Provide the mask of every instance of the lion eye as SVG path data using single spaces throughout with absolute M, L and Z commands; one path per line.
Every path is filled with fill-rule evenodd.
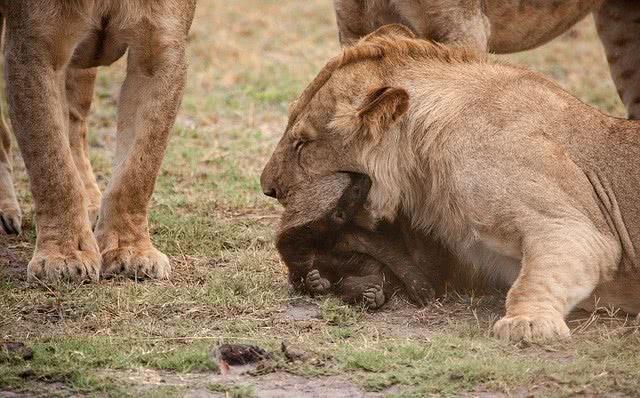
M 294 147 L 295 151 L 300 151 L 305 143 L 305 141 L 299 140 L 295 142 Z

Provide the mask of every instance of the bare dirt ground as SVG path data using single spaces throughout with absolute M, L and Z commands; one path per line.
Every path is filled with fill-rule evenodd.
M 237 0 L 230 2 L 201 0 L 190 36 L 190 71 L 186 94 L 153 199 L 151 222 L 154 242 L 173 259 L 174 271 L 171 281 L 103 280 L 96 284 L 51 286 L 26 282 L 26 265 L 33 247 L 32 206 L 22 162 L 16 153 L 17 185 L 26 220 L 22 237 L 0 237 L 0 343 L 21 342 L 33 355 L 0 348 L 0 397 L 57 396 L 313 397 L 442 396 L 638 396 L 640 389 L 640 335 L 634 322 L 615 312 L 577 313 L 571 316 L 572 340 L 547 345 L 509 344 L 496 341 L 489 335 L 491 324 L 504 312 L 502 296 L 450 295 L 419 309 L 397 296 L 379 312 L 368 313 L 328 297 L 315 298 L 297 297 L 287 290 L 286 272 L 273 247 L 272 236 L 281 209 L 260 193 L 258 176 L 285 125 L 287 105 L 339 47 L 330 0 Z M 608 113 L 624 116 L 590 18 L 556 40 L 536 51 L 502 57 L 545 73 L 580 98 Z M 123 61 L 100 70 L 91 119 L 91 157 L 102 187 L 109 178 L 114 141 L 115 107 L 125 65 Z M 242 369 L 227 367 L 211 353 L 222 343 L 255 344 L 270 353 L 270 359 Z M 281 348 L 283 341 L 303 354 L 296 362 Z

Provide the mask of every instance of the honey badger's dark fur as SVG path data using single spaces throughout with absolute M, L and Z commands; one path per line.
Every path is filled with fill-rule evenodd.
M 318 179 L 307 185 L 299 188 L 287 201 L 277 239 L 277 247 L 289 271 L 289 279 L 294 288 L 316 294 L 331 291 L 346 301 L 352 303 L 362 302 L 370 308 L 378 308 L 397 290 L 405 290 L 414 301 L 422 304 L 434 294 L 428 276 L 417 267 L 404 243 L 401 229 L 394 225 L 383 225 L 378 231 L 370 231 L 360 226 L 358 219 L 362 212 L 370 186 L 369 178 L 361 174 L 339 173 Z

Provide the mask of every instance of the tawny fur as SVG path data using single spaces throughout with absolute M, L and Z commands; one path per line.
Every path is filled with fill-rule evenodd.
M 344 170 L 366 174 L 373 180 L 368 207 L 373 216 L 393 220 L 401 210 L 416 228 L 444 243 L 461 261 L 476 265 L 512 285 L 507 297 L 506 314 L 493 328 L 499 337 L 514 339 L 553 339 L 570 335 L 563 317 L 580 302 L 600 299 L 599 305 L 614 305 L 634 314 L 640 310 L 637 246 L 640 235 L 640 210 L 636 197 L 640 184 L 640 177 L 634 165 L 640 154 L 639 122 L 612 118 L 582 103 L 543 76 L 518 67 L 492 62 L 463 49 L 452 48 L 413 38 L 412 33 L 397 26 L 381 28 L 328 63 L 321 73 L 324 83 L 308 87 L 296 103 L 287 129 L 264 170 L 261 179 L 264 192 L 274 192 L 285 204 L 290 190 L 303 180 Z
M 97 280 L 100 274 L 122 273 L 133 276 L 167 278 L 171 268 L 167 257 L 152 245 L 147 224 L 148 204 L 182 95 L 186 72 L 185 51 L 186 37 L 195 11 L 195 0 L 153 0 L 145 1 L 87 0 L 23 2 L 0 0 L 0 8 L 6 20 L 5 66 L 10 119 L 28 172 L 34 202 L 37 237 L 35 253 L 28 266 L 28 277 L 56 280 L 61 278 Z M 112 64 L 128 50 L 127 76 L 122 87 L 118 108 L 117 141 L 113 176 L 102 199 L 87 156 L 87 123 L 97 66 Z M 2 169 L 9 145 L 3 145 L 0 162 L 0 199 L 11 198 Z M 0 200 L 0 216 L 4 217 L 16 202 L 11 200 L 8 208 Z
M 0 107 L 0 233 L 5 233 L 12 234 L 21 232 L 22 213 L 18 204 L 13 185 L 12 174 L 11 145 L 11 136 Z M 4 21 L 2 4 L 0 1 L 0 38 L 4 27 Z
M 599 36 L 605 48 L 613 79 L 630 118 L 640 119 L 640 72 L 637 66 L 640 62 L 640 2 L 627 0 L 574 0 L 552 1 L 468 0 L 334 0 L 340 40 L 343 45 L 349 45 L 385 24 L 400 23 L 412 29 L 419 37 L 449 44 L 462 44 L 493 53 L 511 53 L 530 49 L 541 45 L 555 38 L 590 13 L 594 15 Z

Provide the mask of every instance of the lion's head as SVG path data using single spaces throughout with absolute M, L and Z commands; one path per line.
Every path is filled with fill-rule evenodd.
M 389 84 L 385 63 L 379 61 L 385 54 L 387 41 L 399 37 L 412 38 L 413 34 L 407 29 L 399 25 L 387 25 L 363 39 L 359 44 L 344 51 L 342 55 L 331 60 L 291 106 L 288 125 L 271 158 L 263 170 L 260 183 L 265 194 L 276 198 L 285 205 L 291 192 L 302 183 L 314 178 L 342 171 L 371 174 L 361 155 L 386 132 L 394 127 L 408 108 L 409 96 L 406 90 Z
M 463 48 L 450 48 L 428 41 L 417 39 L 411 31 L 401 25 L 386 25 L 362 39 L 355 45 L 344 50 L 341 55 L 330 60 L 290 108 L 289 121 L 284 134 L 262 173 L 261 182 L 264 194 L 277 198 L 284 205 L 292 190 L 305 181 L 321 176 L 343 171 L 369 175 L 372 181 L 368 208 L 374 218 L 394 219 L 401 202 L 400 178 L 411 179 L 408 168 L 419 155 L 419 137 L 407 137 L 416 126 L 412 126 L 425 111 L 411 106 L 410 92 L 417 92 L 411 85 L 415 74 L 425 75 L 432 71 L 451 70 L 446 65 L 463 63 L 484 59 L 475 50 Z M 421 96 L 430 94 L 421 88 Z

